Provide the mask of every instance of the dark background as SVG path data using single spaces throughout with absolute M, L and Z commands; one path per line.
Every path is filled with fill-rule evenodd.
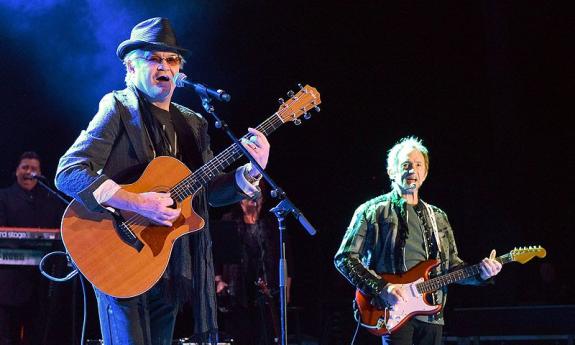
M 302 328 L 305 333 L 320 338 L 329 328 L 338 326 L 345 343 L 352 337 L 351 306 L 353 289 L 333 268 L 332 259 L 356 206 L 390 188 L 385 171 L 385 153 L 401 136 L 418 135 L 430 149 L 431 171 L 421 193 L 424 199 L 446 211 L 454 228 L 461 256 L 469 262 L 477 262 L 495 248 L 501 255 L 516 246 L 543 245 L 548 251 L 547 259 L 506 266 L 494 286 L 484 288 L 452 287 L 446 320 L 451 308 L 574 304 L 571 262 L 573 255 L 572 143 L 571 120 L 575 80 L 572 6 L 557 2 L 529 1 L 445 1 L 441 2 L 315 1 L 268 2 L 264 1 L 12 1 L 0 0 L 0 31 L 2 38 L 0 94 L 5 95 L 0 111 L 0 186 L 12 184 L 16 161 L 21 152 L 35 149 L 43 158 L 43 173 L 52 180 L 58 159 L 96 112 L 99 99 L 108 91 L 123 88 L 124 69 L 114 52 L 137 22 L 157 15 L 171 18 L 181 44 L 193 52 L 184 70 L 190 78 L 228 91 L 233 97 L 230 104 L 216 104 L 217 110 L 239 136 L 277 111 L 277 99 L 300 83 L 309 83 L 321 92 L 322 111 L 298 127 L 288 124 L 269 137 L 272 147 L 268 170 L 317 229 L 319 234 L 312 238 L 294 221 L 288 223 L 295 260 L 288 265 L 294 277 L 293 305 L 302 306 Z M 198 97 L 183 90 L 176 92 L 175 101 L 200 111 Z M 212 127 L 212 147 L 217 153 L 229 145 L 227 138 Z M 215 210 L 214 218 L 224 210 Z

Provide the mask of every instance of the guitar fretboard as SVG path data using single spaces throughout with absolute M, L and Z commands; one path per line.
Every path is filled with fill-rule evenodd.
M 480 273 L 480 263 L 472 266 L 468 266 L 459 270 L 442 275 L 417 284 L 416 286 L 419 293 L 427 293 L 435 291 L 449 284 L 458 282 L 469 277 L 474 276 Z M 494 259 L 500 262 L 500 263 L 505 264 L 513 261 L 512 253 L 508 253 Z
M 170 192 L 176 201 L 181 202 L 189 196 L 194 194 L 238 159 L 243 156 L 243 151 L 235 144 L 233 144 L 223 151 L 204 165 L 186 177 L 172 188 Z M 277 112 L 255 128 L 267 136 L 272 133 L 284 123 Z M 242 137 L 247 139 L 252 135 L 248 133 Z

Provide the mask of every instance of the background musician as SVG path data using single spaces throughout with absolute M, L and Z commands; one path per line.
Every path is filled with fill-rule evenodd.
M 46 300 L 48 285 L 47 281 L 41 277 L 37 267 L 33 266 L 0 266 L 0 345 L 13 344 L 41 344 L 44 332 Z M 0 226 L 11 227 L 58 228 L 65 205 L 53 195 L 39 185 L 34 176 L 41 176 L 41 163 L 39 155 L 34 152 L 25 152 L 20 157 L 15 172 L 16 180 L 12 186 L 0 190 Z M 17 248 L 18 244 L 14 241 L 0 240 L 2 248 L 10 247 Z
M 272 207 L 266 205 L 268 189 L 264 183 L 260 183 L 262 191 L 257 199 L 244 199 L 229 212 L 222 216 L 222 220 L 214 224 L 214 250 L 216 289 L 219 299 L 218 308 L 222 313 L 222 330 L 230 334 L 239 345 L 268 345 L 275 344 L 274 339 L 280 339 L 278 274 L 279 252 L 279 231 L 277 227 L 277 221 L 268 210 Z M 289 303 L 292 278 L 292 270 L 288 270 L 287 289 L 286 299 Z M 289 245 L 286 250 L 288 263 L 294 262 Z

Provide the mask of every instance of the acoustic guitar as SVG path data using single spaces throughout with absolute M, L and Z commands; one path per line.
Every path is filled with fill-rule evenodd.
M 449 284 L 457 282 L 480 273 L 480 264 L 468 266 L 458 270 L 429 279 L 429 272 L 439 264 L 439 260 L 431 259 L 420 263 L 403 274 L 381 274 L 382 279 L 393 284 L 403 284 L 402 288 L 407 296 L 406 301 L 399 302 L 387 308 L 381 309 L 371 304 L 372 297 L 363 294 L 360 290 L 356 290 L 355 302 L 356 308 L 355 316 L 357 321 L 367 328 L 370 333 L 379 336 L 390 334 L 398 329 L 414 315 L 430 315 L 441 311 L 442 305 L 432 305 L 427 302 L 427 295 Z M 526 263 L 536 256 L 543 259 L 546 255 L 546 250 L 539 246 L 515 249 L 494 259 L 503 264 L 514 262 Z
M 233 144 L 192 173 L 183 163 L 172 157 L 157 157 L 149 163 L 142 174 L 136 182 L 121 187 L 127 191 L 136 193 L 151 192 L 170 192 L 177 205 L 181 210 L 181 214 L 171 227 L 156 225 L 144 217 L 135 213 L 120 211 L 115 213 L 90 211 L 77 201 L 73 200 L 64 213 L 61 228 L 61 235 L 66 249 L 77 268 L 95 287 L 109 295 L 120 298 L 126 298 L 139 295 L 147 291 L 160 279 L 167 267 L 174 243 L 179 237 L 203 229 L 205 222 L 191 207 L 193 197 L 204 186 L 243 155 L 241 149 Z M 266 135 L 270 134 L 286 122 L 302 123 L 300 117 L 309 118 L 311 108 L 319 112 L 320 95 L 316 89 L 307 85 L 303 88 L 300 84 L 300 90 L 295 94 L 290 91 L 288 100 L 282 103 L 275 113 L 256 128 Z M 247 134 L 243 138 L 247 138 L 251 135 Z

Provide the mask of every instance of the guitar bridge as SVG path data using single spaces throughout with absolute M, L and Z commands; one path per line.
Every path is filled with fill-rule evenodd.
M 362 322 L 361 320 L 361 316 L 358 305 L 357 306 L 357 301 L 353 300 L 354 315 L 354 319 L 363 327 L 370 329 L 379 331 L 385 327 L 386 333 L 390 333 L 390 330 L 387 324 L 387 322 L 385 318 L 385 315 L 388 315 L 388 307 L 385 308 L 385 309 L 384 316 L 379 318 L 378 319 L 375 325 L 370 325 Z
M 144 245 L 132 231 L 129 226 L 129 225 L 124 222 L 124 218 L 116 211 L 111 212 L 115 220 L 114 225 L 116 232 L 122 241 L 139 252 L 143 249 Z

